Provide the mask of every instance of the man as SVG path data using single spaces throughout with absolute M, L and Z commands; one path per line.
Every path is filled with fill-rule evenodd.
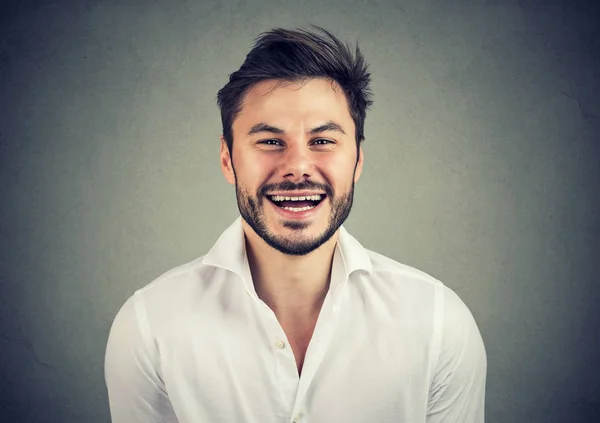
M 365 249 L 341 225 L 350 213 L 355 185 L 362 173 L 364 122 L 370 99 L 368 71 L 358 47 L 354 54 L 328 31 L 276 30 L 261 35 L 243 63 L 217 95 L 223 123 L 220 162 L 226 180 L 235 185 L 240 216 L 224 233 L 205 256 L 170 271 L 131 296 L 116 316 L 109 336 L 105 368 L 112 422 L 246 423 L 297 422 L 332 423 L 460 423 L 483 422 L 486 357 L 481 336 L 469 310 L 452 291 L 430 276 Z

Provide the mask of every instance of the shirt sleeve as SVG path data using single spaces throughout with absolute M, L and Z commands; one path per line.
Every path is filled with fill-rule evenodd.
M 430 389 L 426 423 L 484 423 L 486 373 L 487 369 L 487 361 L 485 349 L 481 335 L 471 312 L 458 296 L 449 288 L 443 287 L 443 297 L 441 315 L 442 319 L 441 324 L 442 329 L 440 350 L 432 385 Z
M 177 423 L 176 417 L 163 384 L 157 372 L 157 353 L 149 346 L 149 339 L 144 339 L 144 333 L 140 328 L 140 316 L 143 320 L 146 316 L 140 311 L 134 294 L 123 306 L 115 318 L 110 331 L 105 357 L 105 377 L 112 423 Z

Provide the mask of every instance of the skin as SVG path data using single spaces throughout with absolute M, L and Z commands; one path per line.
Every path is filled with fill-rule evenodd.
M 337 226 L 328 240 L 323 238 L 331 228 L 332 216 L 342 208 L 350 208 L 354 184 L 358 181 L 362 172 L 363 160 L 362 146 L 357 152 L 354 124 L 343 91 L 329 80 L 318 78 L 300 82 L 263 81 L 252 87 L 245 96 L 240 113 L 233 122 L 233 145 L 231 153 L 221 136 L 221 169 L 227 181 L 236 186 L 240 211 L 252 201 L 272 242 L 268 243 L 246 220 L 242 219 L 249 262 L 257 294 L 275 313 L 289 338 L 295 338 L 299 344 L 307 343 L 328 289 L 333 255 L 339 232 Z M 311 191 L 330 191 L 334 196 L 328 196 L 315 214 L 305 220 L 284 219 L 264 195 L 266 186 L 268 192 L 291 192 L 290 188 L 280 189 L 286 180 L 290 186 L 308 185 Z M 260 130 L 250 134 L 252 128 L 261 123 L 279 130 Z M 297 248 L 303 254 L 289 254 L 286 249 Z M 314 129 L 329 123 L 329 128 L 315 132 Z

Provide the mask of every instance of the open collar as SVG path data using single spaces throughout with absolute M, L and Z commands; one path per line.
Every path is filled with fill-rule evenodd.
M 242 224 L 242 218 L 238 217 L 222 234 L 203 259 L 203 265 L 218 267 L 230 271 L 241 278 L 247 291 L 255 295 L 256 293 L 252 279 L 245 246 L 245 239 Z M 356 271 L 365 271 L 371 274 L 372 266 L 368 251 L 341 225 L 338 240 L 334 253 L 330 286 L 331 290 L 335 293 L 347 282 L 351 274 Z

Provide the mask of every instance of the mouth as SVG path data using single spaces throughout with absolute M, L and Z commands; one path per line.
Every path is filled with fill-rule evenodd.
M 312 194 L 314 195 L 294 196 L 272 195 L 266 195 L 269 201 L 279 213 L 289 218 L 304 218 L 313 214 L 325 200 L 326 196 L 325 194 Z

